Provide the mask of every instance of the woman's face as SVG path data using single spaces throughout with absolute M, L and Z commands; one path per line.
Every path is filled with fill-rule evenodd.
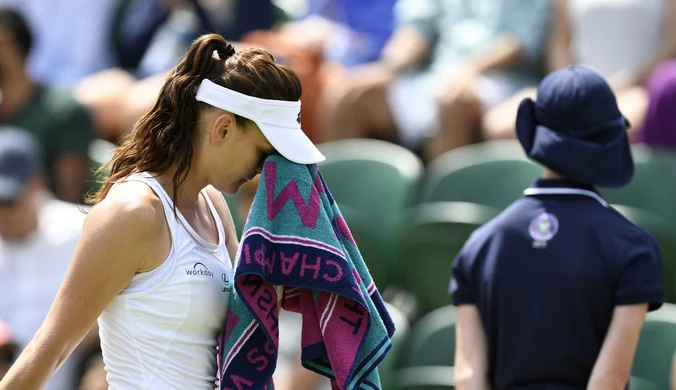
M 208 159 L 204 162 L 209 182 L 217 189 L 229 195 L 235 194 L 243 184 L 251 180 L 262 171 L 264 161 L 275 150 L 258 127 L 254 125 L 249 128 L 244 129 L 237 127 L 233 115 L 221 112 L 214 120 L 210 130 L 204 155 Z

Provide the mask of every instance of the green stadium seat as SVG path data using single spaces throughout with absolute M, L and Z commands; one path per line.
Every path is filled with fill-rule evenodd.
M 629 390 L 662 390 L 659 386 L 653 382 L 643 378 L 632 376 L 629 381 Z
M 632 369 L 632 375 L 649 381 L 657 385 L 659 389 L 669 389 L 672 361 L 673 356 L 676 351 L 676 305 L 670 304 L 665 304 L 658 310 L 647 314 L 646 321 L 642 329 Z
M 464 147 L 452 150 L 442 155 L 430 163 L 418 199 L 419 203 L 445 201 L 470 202 L 503 209 L 522 195 L 523 190 L 542 174 L 542 167 L 526 158 L 525 154 L 517 141 L 493 141 Z
M 411 335 L 406 352 L 406 359 L 402 361 L 402 368 L 409 367 L 444 366 L 453 366 L 455 354 L 455 327 L 457 315 L 457 308 L 452 305 L 447 305 L 431 312 L 422 317 L 418 322 L 414 324 L 411 331 Z
M 649 147 L 645 145 L 634 145 L 632 149 L 635 165 L 635 173 L 631 182 L 622 188 L 614 189 L 607 188 L 601 189 L 601 193 L 609 203 L 629 206 L 649 211 L 661 216 L 670 221 L 676 220 L 676 208 L 673 203 L 676 198 L 676 151 L 655 149 Z
M 370 222 L 365 214 L 349 206 L 339 205 L 339 208 L 359 249 L 361 255 L 368 267 L 371 276 L 379 288 L 386 286 L 389 280 L 389 273 L 391 265 L 386 262 L 384 256 L 381 256 L 381 248 L 378 244 L 379 238 L 375 230 L 371 227 Z
M 414 153 L 400 146 L 382 141 L 367 139 L 351 139 L 321 144 L 319 148 L 326 157 L 326 161 L 319 164 L 320 170 L 333 196 L 342 210 L 347 207 L 363 215 L 364 227 L 372 232 L 380 259 L 364 257 L 368 267 L 375 263 L 387 263 L 395 254 L 391 244 L 392 236 L 402 217 L 403 210 L 411 201 L 416 187 L 421 177 L 423 170 L 421 161 Z M 379 287 L 383 289 L 388 279 L 381 276 Z M 346 215 L 346 221 L 350 224 L 349 216 Z
M 385 305 L 394 323 L 396 329 L 392 339 L 392 347 L 383 361 L 379 364 L 378 368 L 383 389 L 390 389 L 395 387 L 395 378 L 394 371 L 405 345 L 409 338 L 410 334 L 410 327 L 407 317 L 398 309 L 393 305 L 386 302 Z
M 676 303 L 676 231 L 668 225 L 662 217 L 652 212 L 622 205 L 613 205 L 611 206 L 632 222 L 653 234 L 658 241 L 662 251 L 665 280 L 665 301 L 672 303 Z
M 406 223 L 402 225 L 398 238 L 397 280 L 416 297 L 418 308 L 423 314 L 451 302 L 447 292 L 450 278 L 452 262 L 472 232 L 498 214 L 499 210 L 491 207 L 462 202 L 436 202 L 423 204 L 413 207 L 407 214 Z
M 403 390 L 454 390 L 454 368 L 449 366 L 427 366 L 423 367 L 410 367 L 399 370 L 395 375 L 396 385 L 392 389 Z

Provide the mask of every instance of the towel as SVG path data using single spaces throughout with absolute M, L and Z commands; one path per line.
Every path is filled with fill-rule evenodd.
M 299 313 L 302 317 L 301 358 L 304 367 L 330 378 L 333 389 L 381 389 L 377 367 L 390 349 L 394 326 L 350 232 L 316 165 L 296 164 L 278 155 L 266 158 L 257 191 L 244 228 L 235 266 L 235 287 L 231 296 L 225 329 L 218 339 L 219 389 L 274 389 L 272 376 L 276 366 L 279 341 L 279 308 Z

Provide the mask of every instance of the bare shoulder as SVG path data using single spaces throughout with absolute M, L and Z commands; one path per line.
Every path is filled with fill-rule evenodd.
M 110 191 L 105 199 L 91 209 L 85 223 L 85 227 L 105 226 L 111 229 L 116 229 L 110 233 L 133 237 L 138 233 L 151 232 L 157 232 L 165 223 L 163 206 L 160 200 L 147 185 L 139 182 L 127 182 L 115 185 Z

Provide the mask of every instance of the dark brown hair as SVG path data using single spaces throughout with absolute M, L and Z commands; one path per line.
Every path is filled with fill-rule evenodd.
M 19 47 L 23 55 L 28 56 L 32 47 L 33 37 L 30 29 L 24 17 L 18 12 L 10 8 L 0 7 L 0 32 L 4 32 L 8 34 L 10 39 Z
M 276 63 L 272 55 L 265 50 L 256 48 L 246 49 L 236 53 L 232 45 L 226 42 L 224 38 L 216 34 L 208 34 L 200 37 L 191 43 L 185 56 L 169 75 L 153 108 L 138 121 L 124 137 L 113 158 L 98 170 L 97 174 L 106 176 L 99 191 L 88 196 L 87 203 L 96 204 L 105 198 L 113 184 L 134 173 L 146 171 L 161 174 L 173 166 L 177 168 L 172 180 L 174 204 L 178 195 L 178 188 L 188 175 L 194 152 L 194 144 L 197 134 L 196 126 L 200 112 L 214 108 L 195 99 L 201 80 L 207 79 L 232 90 L 248 95 L 264 99 L 299 101 L 302 91 L 300 81 L 295 73 L 287 67 Z M 244 129 L 254 126 L 252 121 L 235 115 L 237 127 Z

